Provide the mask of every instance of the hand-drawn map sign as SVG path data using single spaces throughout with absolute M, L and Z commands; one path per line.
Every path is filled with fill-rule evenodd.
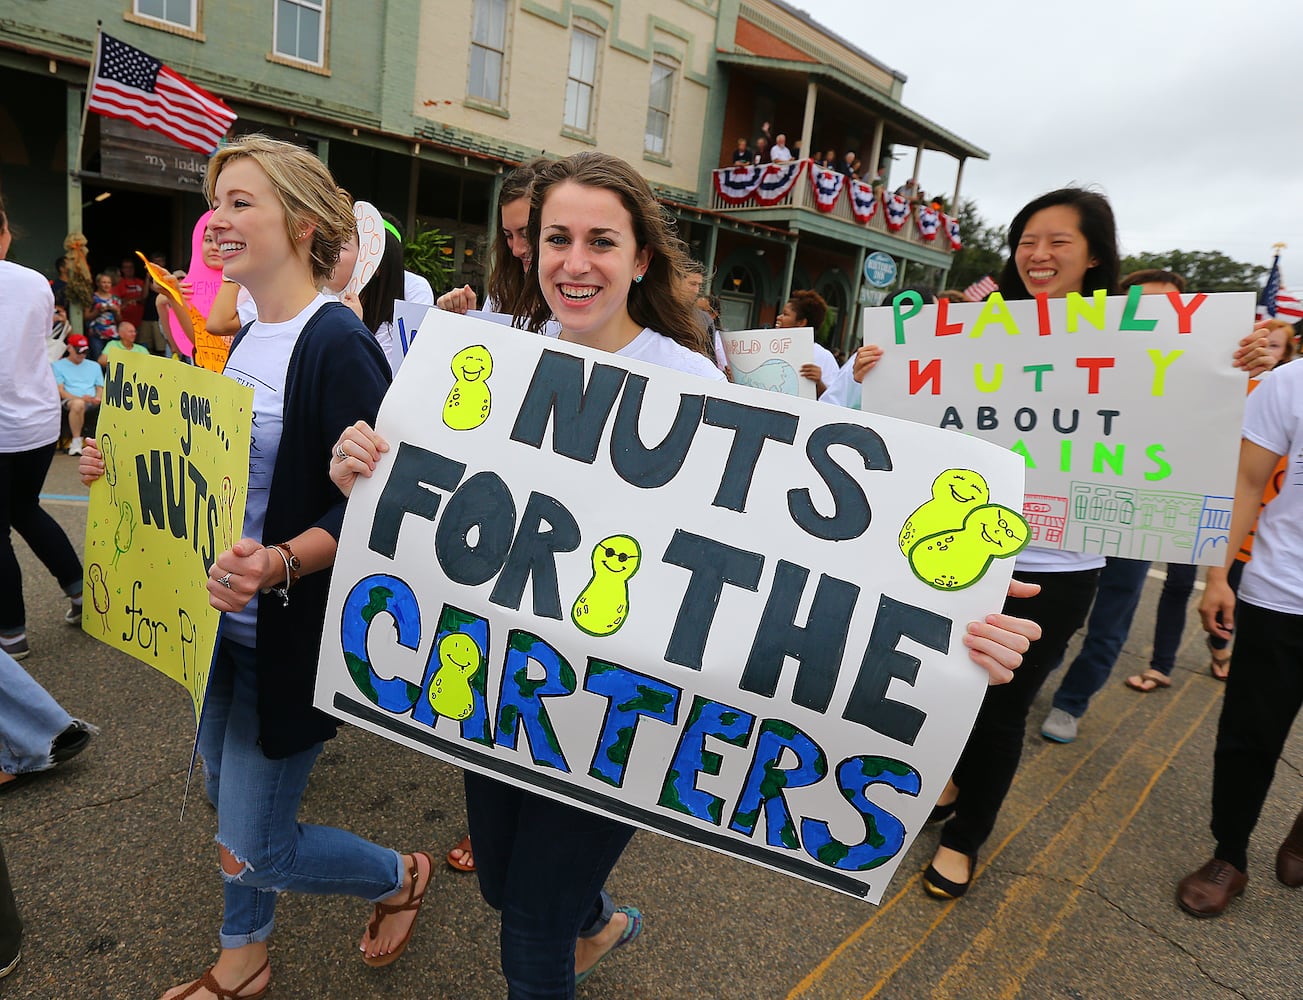
M 1002 606 L 1019 541 L 1023 466 L 1019 457 L 974 438 L 694 376 L 432 309 L 382 406 L 377 426 L 392 448 L 350 499 L 333 575 L 315 697 L 316 706 L 380 735 L 496 778 L 876 902 L 942 789 L 970 729 L 988 680 L 961 642 L 967 624 Z
M 1228 537 L 1246 387 L 1246 374 L 1232 367 L 1232 353 L 1253 322 L 1253 297 L 1250 293 L 1143 295 L 1138 286 L 1123 297 L 1069 295 L 1064 299 L 1005 301 L 997 292 L 983 303 L 923 305 L 917 293 L 904 293 L 890 306 L 864 311 L 865 342 L 883 347 L 883 358 L 863 382 L 863 409 L 973 434 L 1017 452 L 1026 462 L 1027 494 L 1023 514 L 1032 527 L 1032 546 L 1149 560 L 1221 565 Z

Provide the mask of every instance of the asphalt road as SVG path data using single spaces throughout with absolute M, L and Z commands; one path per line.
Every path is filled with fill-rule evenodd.
M 1127 649 L 1072 746 L 1051 745 L 1037 735 L 1055 680 L 1034 707 L 1023 764 L 970 894 L 959 902 L 940 904 L 922 894 L 918 874 L 934 850 L 936 832 L 924 831 L 879 908 L 652 834 L 638 834 L 610 881 L 617 899 L 638 904 L 647 916 L 644 936 L 580 988 L 583 999 L 714 997 L 723 1000 L 857 1000 L 861 998 L 1264 998 L 1303 998 L 1303 891 L 1284 889 L 1271 874 L 1275 850 L 1303 800 L 1303 734 L 1296 726 L 1252 845 L 1248 893 L 1220 920 L 1197 921 L 1182 914 L 1173 901 L 1174 882 L 1209 856 L 1208 812 L 1211 755 L 1223 688 L 1208 676 L 1201 634 L 1192 614 L 1171 690 L 1141 697 L 1123 687 L 1121 678 L 1146 666 L 1159 581 L 1151 579 Z M 0 985 L 4 998 L 150 998 L 197 975 L 214 957 L 222 896 L 212 844 L 215 818 L 196 787 L 181 817 L 192 738 L 186 695 L 177 684 L 63 623 L 59 589 L 17 538 L 24 569 L 32 656 L 23 663 L 69 710 L 103 728 L 87 752 L 49 777 L 0 800 L 0 833 L 28 930 L 21 967 Z M 439 866 L 415 939 L 402 961 L 384 971 L 365 968 L 355 949 L 369 907 L 353 899 L 288 896 L 281 901 L 272 949 L 274 998 L 500 998 L 506 991 L 497 967 L 496 915 L 479 898 L 475 879 Z M 459 771 L 348 728 L 326 748 L 305 798 L 304 820 L 346 826 L 401 849 L 447 850 L 466 828 Z M 81 547 L 86 510 L 73 459 L 57 455 L 47 484 L 48 508 Z

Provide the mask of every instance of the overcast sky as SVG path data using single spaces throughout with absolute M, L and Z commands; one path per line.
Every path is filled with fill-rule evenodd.
M 1117 214 L 1124 254 L 1175 249 L 1221 251 L 1239 260 L 1269 265 L 1273 242 L 1287 242 L 1281 263 L 1287 287 L 1303 289 L 1303 86 L 1298 71 L 1303 35 L 1303 2 L 1293 0 L 1096 0 L 1085 4 L 1033 3 L 1022 0 L 915 0 L 905 17 L 884 14 L 882 7 L 845 0 L 786 0 L 905 77 L 903 104 L 989 152 L 990 161 L 968 161 L 960 195 L 974 198 L 987 221 L 1004 227 L 1022 205 L 1044 191 L 1075 183 L 1107 193 Z M 920 184 L 928 192 L 953 191 L 956 163 L 944 154 L 924 152 Z M 897 161 L 892 179 L 909 175 L 913 156 Z

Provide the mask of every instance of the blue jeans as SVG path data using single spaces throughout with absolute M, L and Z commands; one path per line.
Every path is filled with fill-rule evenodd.
M 284 759 L 268 759 L 258 745 L 259 727 L 254 656 L 253 650 L 223 639 L 214 663 L 200 731 L 199 748 L 204 759 L 207 794 L 218 810 L 218 842 L 244 866 L 237 876 L 224 872 L 224 918 L 219 942 L 224 949 L 267 940 L 273 928 L 277 894 L 282 891 L 360 896 L 375 903 L 400 889 L 404 875 L 401 855 L 341 829 L 297 823 L 299 804 L 321 744 Z
M 43 687 L 6 653 L 0 650 L 0 770 L 7 774 L 17 774 L 49 768 L 52 764 L 51 755 L 53 740 L 73 723 L 73 719 Z
M 1149 561 L 1109 558 L 1100 573 L 1098 587 L 1088 621 L 1086 636 L 1081 649 L 1066 673 L 1053 699 L 1053 707 L 1058 708 L 1077 718 L 1085 714 L 1090 699 L 1106 683 L 1127 638 L 1150 565 Z
M 612 905 L 601 889 L 635 830 L 618 821 L 466 771 L 465 782 L 467 812 L 481 893 L 490 906 L 501 911 L 500 949 L 502 970 L 509 986 L 508 1000 L 570 1000 L 574 995 L 574 956 L 577 937 L 595 934 L 609 919 Z

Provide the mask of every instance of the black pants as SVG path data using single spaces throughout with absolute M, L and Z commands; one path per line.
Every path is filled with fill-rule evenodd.
M 1275 773 L 1276 766 L 1293 723 L 1303 705 L 1303 617 L 1264 609 L 1239 601 L 1235 609 L 1235 640 L 1215 748 L 1211 829 L 1217 843 L 1215 857 L 1245 871 L 1247 867 L 1247 847 Z
M 5 860 L 2 846 L 0 846 L 0 970 L 9 964 L 17 956 L 21 943 L 23 927 L 17 909 Z
M 26 624 L 21 572 L 11 539 L 11 529 L 17 532 L 54 576 L 65 593 L 79 593 L 81 588 L 82 566 L 67 536 L 50 515 L 39 506 L 39 495 L 54 453 L 54 443 L 24 452 L 0 453 L 0 633 L 23 630 Z
M 1031 598 L 1006 600 L 1004 613 L 1034 620 L 1042 627 L 1042 638 L 1032 643 L 1010 683 L 988 687 L 973 729 L 952 776 L 959 789 L 955 815 L 942 830 L 941 845 L 965 854 L 975 854 L 991 833 L 1020 762 L 1029 710 L 1046 678 L 1062 660 L 1067 645 L 1075 632 L 1084 624 L 1095 594 L 1099 569 L 1057 573 L 1017 573 L 1017 579 L 1042 585 L 1039 595 Z

